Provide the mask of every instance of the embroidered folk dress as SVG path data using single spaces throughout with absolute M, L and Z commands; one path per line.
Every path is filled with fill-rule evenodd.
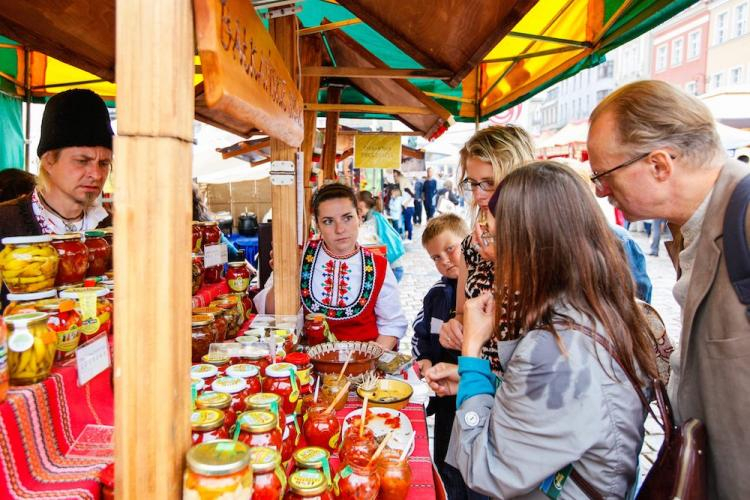
M 380 335 L 403 338 L 408 324 L 402 310 L 395 276 L 388 265 L 386 258 L 360 246 L 349 256 L 332 256 L 321 239 L 308 242 L 303 255 L 300 275 L 301 297 L 304 313 L 320 313 L 325 314 L 331 330 L 338 340 L 374 341 Z

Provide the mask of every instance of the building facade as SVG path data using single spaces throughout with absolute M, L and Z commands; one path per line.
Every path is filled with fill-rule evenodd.
M 717 0 L 709 4 L 710 21 L 707 70 L 708 83 L 707 90 L 713 92 L 742 86 L 750 82 L 747 75 L 750 70 L 750 30 L 748 25 L 750 20 L 750 9 L 748 0 Z

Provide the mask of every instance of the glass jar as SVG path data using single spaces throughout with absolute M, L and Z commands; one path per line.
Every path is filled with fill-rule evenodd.
M 38 236 L 14 237 L 4 237 L 1 241 L 5 246 L 0 253 L 0 274 L 10 292 L 22 294 L 48 290 L 53 288 L 58 267 L 59 259 L 57 251 L 50 243 L 51 238 L 48 234 Z
M 306 469 L 294 472 L 289 478 L 289 489 L 284 499 L 287 500 L 333 500 L 333 495 L 328 486 L 328 482 L 322 472 L 314 469 Z
M 294 466 L 295 470 L 313 469 L 323 471 L 321 472 L 329 471 L 326 473 L 330 474 L 330 455 L 329 451 L 320 447 L 309 446 L 297 449 L 293 454 Z
M 202 253 L 203 249 L 203 238 L 202 236 L 203 232 L 202 227 L 202 223 L 197 221 L 193 221 L 192 226 L 192 253 L 196 254 L 198 253 Z
M 245 404 L 245 398 L 249 395 L 245 393 L 247 386 L 244 380 L 226 376 L 218 378 L 212 383 L 211 387 L 213 391 L 229 394 L 232 398 L 232 407 L 238 414 L 244 410 Z
M 205 386 L 210 386 L 219 374 L 218 368 L 211 364 L 204 363 L 200 363 L 192 366 L 190 371 L 191 375 L 191 378 L 200 379 L 204 381 Z
M 311 375 L 313 367 L 311 363 L 310 357 L 307 353 L 301 352 L 291 352 L 285 356 L 284 361 L 292 364 L 295 366 L 296 372 L 300 386 L 310 385 L 312 381 L 312 377 Z
M 205 355 L 201 358 L 202 363 L 210 364 L 217 367 L 219 374 L 224 375 L 226 369 L 229 365 L 230 360 L 228 356 L 220 355 L 215 353 L 213 354 L 210 353 Z
M 239 440 L 251 447 L 261 446 L 271 448 L 280 452 L 282 447 L 282 432 L 279 427 L 277 417 L 272 412 L 264 410 L 253 410 L 241 413 L 238 417 L 237 422 L 240 428 Z
M 331 374 L 323 374 L 321 390 L 324 400 L 333 401 L 340 391 L 343 390 L 347 382 L 347 378 L 343 375 L 340 379 L 338 374 L 335 373 Z M 343 396 L 335 406 L 335 410 L 342 410 L 347 401 L 347 397 Z
M 266 375 L 263 381 L 263 391 L 278 394 L 282 399 L 282 406 L 286 414 L 294 413 L 299 395 L 299 389 L 295 372 L 295 367 L 290 363 L 276 363 L 266 367 Z
M 11 385 L 21 385 L 32 384 L 45 379 L 49 375 L 55 355 L 57 335 L 47 327 L 48 314 L 40 312 L 6 316 L 5 320 L 8 330 L 8 362 Z
M 8 350 L 7 345 L 7 328 L 1 316 L 0 319 L 0 404 L 6 399 L 9 386 Z
M 108 227 L 106 228 L 102 228 L 99 230 L 103 233 L 103 237 L 109 245 L 111 250 L 109 256 L 107 267 L 108 271 L 104 274 L 110 279 L 109 273 L 111 273 L 113 269 L 113 249 L 114 251 L 113 242 L 113 234 L 114 232 L 112 227 Z
M 292 414 L 286 416 L 282 437 L 282 447 L 281 451 L 282 457 L 282 462 L 285 463 L 292 458 L 292 455 L 298 444 L 300 435 L 299 428 L 297 422 L 296 415 Z
M 279 451 L 265 447 L 255 447 L 250 449 L 250 461 L 253 472 L 253 493 L 252 498 L 255 500 L 272 500 L 281 499 L 285 492 L 287 484 L 286 476 L 281 467 L 281 457 Z
M 286 422 L 286 414 L 281 405 L 281 397 L 272 393 L 266 393 L 262 392 L 245 397 L 245 408 L 249 411 L 258 410 L 269 411 L 273 413 L 277 416 L 278 422 Z
M 112 315 L 113 309 L 112 304 L 106 297 L 110 291 L 103 287 L 83 287 L 81 288 L 68 288 L 60 292 L 60 298 L 65 299 L 71 299 L 76 301 L 76 310 L 81 317 L 80 323 L 81 339 L 80 343 L 84 343 L 102 333 L 109 335 L 112 330 Z
M 88 250 L 88 268 L 85 276 L 101 276 L 111 269 L 110 265 L 112 258 L 111 247 L 104 237 L 105 233 L 102 231 L 86 231 L 84 243 Z
M 246 294 L 231 293 L 226 294 L 221 294 L 217 296 L 217 301 L 228 301 L 234 305 L 235 309 L 237 325 L 238 330 L 245 322 L 245 314 L 244 303 L 242 298 Z
M 189 450 L 186 457 L 187 467 L 184 477 L 183 492 L 183 498 L 190 499 L 202 499 L 245 500 L 251 498 L 253 491 L 253 474 L 250 466 L 250 450 L 245 444 L 228 440 L 218 440 L 199 444 Z
M 372 430 L 366 427 L 361 437 L 359 433 L 359 420 L 355 420 L 356 424 L 354 423 L 348 427 L 342 441 L 342 445 L 339 454 L 341 462 L 346 460 L 348 456 L 353 455 L 372 456 L 377 448 L 377 442 L 374 434 Z
M 55 357 L 56 362 L 64 361 L 75 356 L 75 351 L 79 345 L 81 334 L 81 317 L 75 307 L 76 303 L 70 299 L 53 299 L 40 300 L 37 305 L 39 311 L 47 313 L 49 316 L 47 325 L 49 329 L 53 330 L 57 336 L 57 347 Z
M 401 460 L 400 453 L 395 450 L 385 449 L 379 458 L 376 463 L 376 470 L 380 480 L 380 490 L 378 495 L 378 499 L 385 500 L 404 500 L 407 496 L 409 491 L 411 478 L 411 470 L 407 460 Z
M 204 258 L 202 254 L 197 254 L 193 253 L 192 256 L 192 287 L 191 289 L 193 297 L 203 285 L 204 279 Z
M 221 240 L 221 231 L 219 227 L 218 222 L 214 221 L 209 221 L 207 222 L 203 222 L 201 226 L 202 232 L 202 250 L 205 249 L 205 246 L 219 244 Z
M 193 309 L 193 314 L 199 314 L 201 315 L 206 314 L 212 317 L 214 326 L 216 330 L 216 337 L 215 342 L 224 342 L 226 338 L 227 324 L 224 312 L 221 308 L 208 306 L 210 307 L 198 307 Z
M 218 307 L 224 311 L 224 315 L 227 325 L 225 340 L 233 339 L 236 337 L 239 328 L 238 323 L 238 314 L 236 305 L 233 301 L 215 300 L 210 303 L 210 307 Z
M 334 412 L 326 412 L 326 408 L 320 407 L 313 407 L 308 410 L 307 417 L 304 422 L 303 427 L 303 431 L 306 443 L 311 446 L 316 446 L 330 450 L 337 449 L 339 442 L 341 427 L 339 422 Z
M 196 397 L 195 404 L 196 408 L 201 409 L 214 409 L 222 411 L 224 415 L 224 428 L 228 433 L 236 421 L 237 414 L 232 405 L 232 398 L 230 394 L 213 391 L 206 391 Z
M 303 328 L 307 341 L 307 346 L 313 346 L 322 343 L 326 341 L 325 334 L 325 315 L 318 313 L 310 313 L 305 316 L 305 320 Z
M 256 342 L 244 346 L 242 354 L 238 361 L 241 362 L 256 365 L 260 370 L 261 376 L 265 378 L 267 369 L 271 364 L 273 359 L 268 345 L 260 342 Z
M 222 275 L 223 273 L 223 265 L 217 265 L 215 266 L 205 267 L 203 277 L 204 275 L 204 284 L 213 284 L 220 283 L 223 279 Z
M 83 242 L 81 233 L 67 233 L 60 235 L 53 235 L 51 244 L 57 250 L 59 257 L 59 262 L 55 282 L 55 286 L 59 286 L 78 283 L 82 282 L 86 274 L 88 267 L 88 251 L 87 247 Z
M 15 294 L 11 293 L 7 294 L 8 305 L 5 308 L 3 315 L 8 315 L 39 311 L 39 303 L 44 300 L 58 297 L 57 296 L 57 291 L 53 289 L 47 291 L 24 294 Z
M 380 480 L 376 472 L 374 465 L 369 463 L 369 457 L 354 456 L 342 463 L 342 467 L 336 475 L 334 479 L 334 487 L 339 493 L 337 497 L 341 500 L 375 500 L 378 494 L 380 485 Z
M 209 315 L 192 315 L 192 362 L 199 363 L 204 355 L 208 354 L 210 344 L 216 340 L 216 329 L 213 325 L 213 318 Z
M 213 441 L 220 439 L 228 439 L 229 437 L 224 425 L 225 421 L 225 417 L 222 411 L 217 409 L 200 409 L 192 412 L 191 418 L 192 440 L 192 445 Z
M 227 285 L 231 291 L 245 294 L 250 282 L 250 272 L 245 263 L 246 262 L 229 262 L 229 268 L 226 275 Z
M 251 364 L 242 363 L 228 366 L 225 372 L 227 376 L 238 378 L 245 380 L 247 386 L 245 393 L 249 395 L 256 394 L 261 392 L 260 371 L 258 367 Z

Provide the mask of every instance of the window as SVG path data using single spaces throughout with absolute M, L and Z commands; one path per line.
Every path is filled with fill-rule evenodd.
M 745 34 L 747 30 L 747 22 L 748 4 L 746 3 L 735 6 L 734 19 L 734 31 L 733 36 L 737 37 L 741 36 Z
M 610 78 L 614 75 L 614 61 L 607 61 L 599 66 L 598 75 L 598 79 Z
M 681 37 L 672 41 L 671 65 L 673 67 L 681 65 L 683 61 L 683 49 L 684 39 Z
M 665 70 L 667 65 L 667 45 L 665 44 L 657 47 L 656 56 L 655 68 L 656 72 L 659 72 Z
M 741 65 L 731 69 L 730 72 L 730 77 L 729 77 L 731 85 L 738 85 L 743 83 L 743 78 L 742 69 Z
M 609 90 L 598 90 L 596 94 L 596 100 L 597 104 L 601 102 L 610 92 Z
M 727 40 L 727 32 L 728 16 L 727 12 L 723 12 L 718 14 L 716 19 L 715 34 L 715 44 L 721 44 Z
M 697 95 L 697 83 L 694 79 L 693 81 L 688 82 L 685 87 L 686 92 L 691 95 Z
M 719 88 L 722 87 L 723 83 L 723 73 L 719 72 L 712 75 L 710 80 L 711 84 L 711 88 L 714 90 Z
M 697 59 L 700 55 L 701 31 L 697 30 L 689 33 L 688 37 L 687 56 L 687 60 Z

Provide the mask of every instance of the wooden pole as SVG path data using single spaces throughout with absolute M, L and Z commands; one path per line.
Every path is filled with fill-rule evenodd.
M 275 310 L 277 314 L 296 315 L 300 307 L 299 294 L 299 258 L 297 249 L 296 174 L 291 185 L 272 185 L 272 197 L 274 266 L 274 292 Z M 285 16 L 269 20 L 269 31 L 284 62 L 292 75 L 297 76 L 297 22 L 295 16 Z M 277 139 L 271 138 L 271 161 L 288 161 L 295 162 L 297 149 L 289 146 Z
M 118 87 L 118 134 L 115 141 L 115 169 L 114 270 L 117 282 L 115 353 L 115 427 L 116 491 L 119 499 L 160 499 L 175 500 L 181 497 L 184 456 L 190 444 L 190 382 L 189 373 L 191 353 L 190 327 L 191 307 L 190 287 L 192 122 L 194 114 L 193 75 L 194 34 L 191 0 L 116 0 L 116 80 Z
M 321 163 L 323 174 L 323 179 L 328 180 L 332 180 L 336 178 L 335 170 L 336 160 L 336 151 L 338 130 L 339 112 L 326 112 L 326 125 L 323 150 L 322 154 Z M 342 87 L 338 85 L 329 85 L 327 93 L 327 101 L 329 105 L 338 105 L 340 102 Z
M 309 209 L 313 188 L 310 180 L 312 175 L 313 157 L 313 152 L 317 130 L 316 126 L 317 112 L 313 111 L 304 111 L 304 140 L 302 146 L 304 158 L 303 180 L 305 197 L 304 202 L 304 215 L 303 228 L 310 228 L 311 216 Z M 322 64 L 323 48 L 322 39 L 318 36 L 312 36 L 299 39 L 301 53 L 300 58 L 302 66 L 317 65 Z M 301 91 L 303 102 L 317 102 L 317 97 L 320 85 L 320 76 L 302 76 Z

